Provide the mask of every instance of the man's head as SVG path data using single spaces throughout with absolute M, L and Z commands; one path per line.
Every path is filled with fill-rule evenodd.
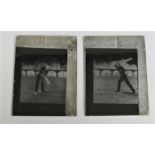
M 40 65 L 40 69 L 41 67 L 44 71 L 45 70 L 49 69 L 49 66 L 47 64 L 43 63 Z
M 114 68 L 119 68 L 120 66 L 121 65 L 117 62 L 114 66 L 116 67 Z

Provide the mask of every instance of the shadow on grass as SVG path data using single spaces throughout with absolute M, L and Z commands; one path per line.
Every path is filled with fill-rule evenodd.
M 122 93 L 134 96 L 139 96 L 136 94 L 131 93 L 133 92 L 124 91 Z

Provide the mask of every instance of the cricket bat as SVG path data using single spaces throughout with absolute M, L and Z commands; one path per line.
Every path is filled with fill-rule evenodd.
M 117 62 L 121 64 L 122 64 L 122 65 L 127 63 L 127 62 L 132 60 L 132 58 L 128 58 L 128 59 L 123 60 L 125 59 L 118 61 Z
M 46 77 L 44 77 L 44 78 L 49 86 L 50 82 L 48 78 Z

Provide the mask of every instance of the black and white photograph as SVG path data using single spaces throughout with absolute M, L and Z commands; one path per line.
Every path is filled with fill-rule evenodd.
M 65 115 L 66 98 L 67 68 L 67 50 L 63 49 L 38 48 L 17 47 L 16 50 L 15 68 L 14 85 L 14 90 L 13 111 L 13 115 L 61 115 Z
M 138 74 L 138 57 L 136 49 L 112 49 L 92 48 L 90 49 L 86 49 L 87 53 L 86 58 L 86 96 L 87 102 L 86 106 L 87 106 L 86 111 L 88 115 L 139 115 L 139 100 L 138 79 L 139 81 Z
M 51 116 L 76 116 L 76 96 L 77 92 L 76 88 L 77 84 L 76 79 L 77 71 L 76 66 L 77 62 L 76 61 L 77 41 L 76 37 L 72 36 L 44 36 L 27 35 L 23 36 L 16 36 L 15 61 L 14 73 L 13 94 L 13 100 L 12 115 L 15 116 Z
M 101 36 L 97 36 L 84 36 L 84 48 L 86 56 L 86 112 L 85 110 L 86 116 L 122 115 L 147 115 L 149 111 L 148 94 L 147 79 L 146 62 L 145 36 L 140 36 L 132 35 L 134 36 L 126 35 L 106 35 Z
M 132 53 L 128 53 L 124 52 L 124 54 L 119 52 L 110 54 L 104 54 L 98 57 L 94 58 L 93 68 L 94 74 L 94 103 L 104 103 L 123 104 L 127 104 L 131 103 L 134 104 L 138 104 L 138 70 L 137 55 L 136 51 Z
M 65 56 L 48 56 L 44 55 L 43 57 L 39 58 L 29 59 L 31 58 L 22 61 L 21 80 L 20 103 L 49 103 L 65 104 L 66 86 L 66 76 L 67 66 L 66 68 L 67 62 L 67 55 Z

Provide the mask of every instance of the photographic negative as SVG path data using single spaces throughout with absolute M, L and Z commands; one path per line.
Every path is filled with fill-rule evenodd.
M 85 36 L 84 39 L 84 47 L 86 55 L 86 116 L 93 115 L 140 115 L 148 113 L 148 105 L 147 84 L 146 71 L 145 52 L 145 48 L 144 37 L 140 36 Z
M 66 36 L 18 36 L 16 43 L 15 71 L 14 76 L 14 86 L 13 109 L 13 115 L 36 116 L 76 116 L 76 48 L 76 37 Z

